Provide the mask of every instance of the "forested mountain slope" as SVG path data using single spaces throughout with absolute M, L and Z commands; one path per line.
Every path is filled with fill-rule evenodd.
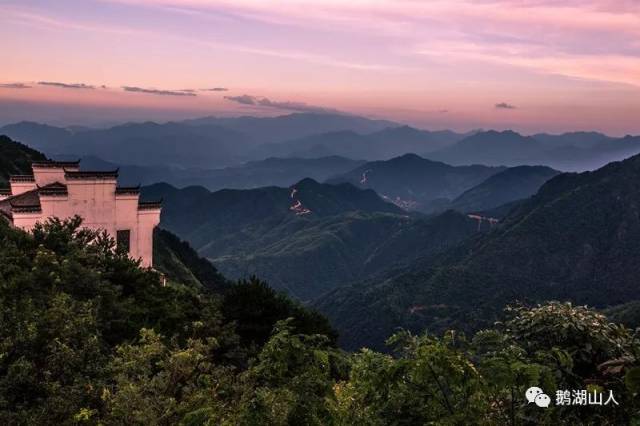
M 546 181 L 559 174 L 559 171 L 543 166 L 518 166 L 509 168 L 490 177 L 480 184 L 468 190 L 452 201 L 449 207 L 462 212 L 480 212 L 492 209 L 508 203 L 527 198 L 535 194 Z
M 321 184 L 311 179 L 305 179 L 288 188 L 276 187 L 266 187 L 247 190 L 223 190 L 211 192 L 201 187 L 190 187 L 178 189 L 166 184 L 151 185 L 142 189 L 142 195 L 151 199 L 164 198 L 162 223 L 169 230 L 188 240 L 199 252 L 207 244 L 212 251 L 219 246 L 224 247 L 229 243 L 224 241 L 225 234 L 231 236 L 249 225 L 254 226 L 256 232 L 265 232 L 273 225 L 281 222 L 287 218 L 299 218 L 301 222 L 308 217 L 314 218 L 334 215 L 351 211 L 382 212 L 402 214 L 402 210 L 396 206 L 383 200 L 372 190 L 363 191 L 349 184 L 335 185 Z M 236 244 L 242 244 L 241 234 L 237 234 Z M 260 224 L 258 229 L 255 224 Z
M 160 228 L 154 229 L 153 250 L 153 268 L 164 274 L 170 282 L 188 285 L 201 290 L 211 291 L 221 293 L 226 290 L 232 284 L 207 260 L 199 256 L 195 250 L 186 242 L 169 232 Z
M 152 198 L 164 198 L 164 204 L 161 225 L 191 243 L 201 255 L 211 260 L 222 273 L 232 278 L 246 278 L 254 274 L 264 278 L 275 288 L 282 289 L 302 300 L 310 300 L 336 287 L 381 271 L 396 264 L 405 264 L 421 256 L 438 251 L 457 243 L 478 230 L 477 222 L 453 211 L 431 219 L 410 216 L 396 205 L 383 201 L 373 190 L 361 190 L 349 184 L 329 185 L 306 179 L 289 188 L 271 187 L 240 191 L 225 190 L 212 193 L 196 187 L 179 190 L 163 183 L 143 188 L 143 195 Z
M 239 278 L 257 275 L 265 279 L 276 288 L 286 290 L 288 294 L 304 301 L 309 301 L 339 286 L 377 274 L 387 269 L 405 266 L 420 257 L 439 252 L 456 244 L 479 231 L 477 223 L 461 214 L 451 211 L 429 219 L 421 219 L 385 213 L 350 212 L 296 225 L 287 221 L 279 224 L 263 238 L 258 237 L 240 251 L 223 251 L 209 259 L 229 277 Z
M 637 276 L 640 272 L 640 186 L 636 185 L 640 178 L 640 155 L 621 162 L 610 164 L 594 172 L 559 175 L 547 182 L 535 196 L 517 206 L 492 232 L 475 238 L 443 255 L 415 263 L 404 271 L 384 279 L 338 289 L 317 304 L 340 328 L 349 347 L 378 343 L 393 327 L 402 326 L 415 330 L 426 328 L 434 331 L 453 326 L 472 329 L 490 324 L 504 305 L 517 300 L 533 302 L 552 299 L 569 300 L 601 307 L 612 306 L 640 298 Z
M 503 322 L 466 339 L 454 330 L 441 336 L 397 333 L 388 340 L 394 356 L 368 349 L 351 354 L 336 349 L 334 333 L 322 317 L 294 303 L 259 281 L 232 284 L 222 296 L 173 281 L 164 287 L 156 274 L 112 250 L 113 242 L 79 230 L 77 221 L 47 223 L 30 234 L 0 224 L 0 423 L 5 424 L 282 424 L 392 424 L 473 423 L 482 418 L 491 424 L 507 424 L 516 420 L 547 424 L 629 424 L 638 413 L 638 341 L 633 332 L 588 309 L 559 303 L 506 311 Z M 525 390 L 533 385 L 549 389 L 578 389 L 604 382 L 617 401 L 594 410 L 553 405 L 543 411 L 525 402 Z
M 0 135 L 0 188 L 4 188 L 8 187 L 8 179 L 11 174 L 31 174 L 31 163 L 35 161 L 41 161 L 46 160 L 45 156 L 39 152 L 32 149 L 18 142 L 12 140 L 6 136 Z
M 446 207 L 449 202 L 471 188 L 481 183 L 491 176 L 505 169 L 498 167 L 488 167 L 479 165 L 455 167 L 444 163 L 429 160 L 414 154 L 408 154 L 385 161 L 379 161 L 369 162 L 347 173 L 331 178 L 326 182 L 333 183 L 347 182 L 362 188 L 372 188 L 380 195 L 406 209 L 427 212 L 436 211 Z

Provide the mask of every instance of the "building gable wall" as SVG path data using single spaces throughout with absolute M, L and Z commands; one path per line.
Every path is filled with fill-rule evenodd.
M 40 202 L 40 211 L 15 211 L 12 220 L 15 226 L 30 231 L 37 222 L 42 222 L 51 217 L 66 219 L 77 215 L 83 219 L 83 226 L 90 229 L 106 231 L 115 239 L 119 231 L 128 231 L 129 239 L 128 243 L 130 256 L 135 259 L 141 259 L 142 266 L 151 267 L 153 263 L 153 230 L 160 222 L 160 207 L 140 209 L 138 189 L 117 192 L 117 175 L 93 177 L 89 176 L 75 177 L 66 175 L 62 167 L 49 166 L 33 167 L 34 175 L 33 181 L 16 181 L 16 189 L 22 192 L 14 192 L 14 182 L 12 181 L 12 196 L 57 182 L 66 185 L 66 191 L 44 191 L 38 194 Z M 128 232 L 122 232 L 122 237 Z

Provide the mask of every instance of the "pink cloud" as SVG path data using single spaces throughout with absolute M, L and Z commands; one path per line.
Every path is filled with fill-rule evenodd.
M 322 28 L 328 25 L 348 31 L 386 33 L 389 37 L 388 45 L 379 47 L 386 50 L 395 45 L 405 54 L 433 52 L 432 56 L 460 58 L 466 55 L 468 59 L 525 68 L 533 71 L 573 77 L 638 85 L 640 72 L 640 5 L 634 1 L 590 0 L 586 1 L 514 0 L 489 0 L 483 1 L 461 0 L 354 0 L 347 2 L 336 0 L 283 0 L 276 3 L 253 0 L 111 0 L 148 7 L 162 6 L 213 13 L 235 14 L 242 17 L 284 25 Z M 312 53 L 289 52 L 285 49 L 255 48 L 256 53 L 288 57 L 365 70 L 386 69 L 407 69 L 407 66 L 369 65 L 355 61 L 324 58 Z M 519 44 L 512 41 L 505 42 L 500 40 L 520 40 Z
M 640 2 L 625 0 L 217 0 L 60 0 L 54 4 L 16 1 L 0 4 L 0 39 L 7 41 L 4 81 L 87 81 L 115 87 L 125 86 L 168 88 L 230 86 L 234 96 L 244 93 L 258 93 L 270 99 L 284 99 L 359 113 L 380 108 L 395 118 L 435 115 L 440 122 L 481 125 L 483 120 L 498 119 L 568 123 L 576 112 L 590 119 L 600 113 L 610 121 L 623 119 L 635 130 L 640 96 Z M 156 97 L 110 92 L 76 94 L 68 91 L 62 97 L 81 96 L 96 103 L 110 95 L 119 102 L 148 102 L 154 105 L 198 106 L 201 110 L 234 108 L 233 102 L 224 101 L 223 94 L 199 92 L 197 96 Z M 0 96 L 17 98 L 58 95 L 60 91 L 40 95 L 42 88 L 20 91 L 3 90 Z M 519 107 L 510 114 L 497 114 L 494 103 L 506 100 Z M 567 114 L 543 115 L 555 107 Z M 435 114 L 442 109 L 451 111 L 447 114 Z M 585 108 L 562 108 L 570 104 Z

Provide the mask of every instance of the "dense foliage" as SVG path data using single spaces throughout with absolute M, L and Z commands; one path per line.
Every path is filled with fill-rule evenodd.
M 256 348 L 240 345 L 235 325 L 248 327 L 243 318 L 226 319 L 222 314 L 223 296 L 189 285 L 174 283 L 164 286 L 156 272 L 139 268 L 139 263 L 114 250 L 115 242 L 106 235 L 80 228 L 81 220 L 77 218 L 66 221 L 53 220 L 45 225 L 38 225 L 31 234 L 11 228 L 4 221 L 0 221 L 0 408 L 0 423 L 16 423 L 35 424 L 68 422 L 76 416 L 88 416 L 112 406 L 104 391 L 113 388 L 125 373 L 114 371 L 117 356 L 133 355 L 125 346 L 139 340 L 151 346 L 156 335 L 167 348 L 185 348 L 192 343 L 217 359 L 221 368 L 232 369 L 246 364 Z M 332 333 L 326 322 L 314 329 L 315 316 L 289 301 L 277 313 L 256 314 L 250 319 L 270 329 L 280 320 L 293 317 L 292 331 L 299 329 L 309 333 Z M 282 303 L 280 294 L 260 292 L 260 303 Z
M 105 235 L 80 229 L 78 219 L 61 222 L 54 220 L 28 234 L 0 224 L 0 422 L 4 424 L 307 425 L 501 424 L 560 423 L 625 424 L 638 417 L 640 405 L 640 341 L 630 329 L 609 323 L 605 316 L 586 308 L 556 303 L 531 308 L 515 307 L 508 310 L 504 321 L 469 338 L 452 330 L 441 337 L 400 332 L 388 340 L 392 355 L 365 349 L 349 355 L 333 347 L 335 336 L 325 320 L 277 294 L 257 279 L 232 285 L 222 297 L 174 282 L 162 287 L 158 276 L 113 249 L 114 242 Z M 597 394 L 613 392 L 619 405 L 539 408 L 525 401 L 525 389 L 538 385 L 555 400 L 555 389 L 586 389 Z

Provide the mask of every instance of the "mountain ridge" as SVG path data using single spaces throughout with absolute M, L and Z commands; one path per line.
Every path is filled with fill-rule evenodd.
M 640 137 L 627 136 L 622 138 L 614 138 L 595 132 L 571 132 L 558 135 L 540 134 L 525 136 L 511 130 L 501 131 L 491 130 L 477 133 L 462 140 L 453 145 L 428 154 L 427 157 L 454 165 L 467 165 L 477 163 L 494 166 L 542 165 L 565 171 L 575 171 L 594 170 L 614 161 L 619 161 L 636 154 L 640 153 Z
M 493 209 L 512 202 L 528 198 L 536 193 L 544 183 L 562 172 L 545 166 L 515 166 L 494 174 L 478 185 L 467 190 L 452 201 L 449 207 L 464 212 L 480 212 Z
M 435 218 L 427 218 L 407 212 L 391 203 L 386 202 L 371 189 L 361 190 L 348 183 L 334 185 L 316 182 L 308 177 L 287 188 L 267 187 L 248 190 L 223 190 L 211 192 L 201 187 L 175 188 L 167 184 L 158 184 L 142 188 L 143 197 L 164 198 L 161 226 L 190 242 L 202 256 L 208 257 L 223 274 L 232 278 L 247 278 L 253 275 L 264 277 L 277 289 L 283 289 L 301 300 L 310 300 L 338 285 L 376 273 L 389 266 L 409 261 L 424 254 L 441 250 L 478 231 L 477 222 L 457 212 L 449 212 Z
M 356 348 L 364 342 L 381 345 L 380 337 L 386 332 L 400 326 L 416 331 L 426 329 L 433 333 L 451 327 L 472 330 L 491 324 L 502 306 L 516 301 L 534 303 L 555 299 L 602 307 L 612 306 L 638 299 L 637 275 L 640 271 L 640 251 L 637 242 L 640 237 L 640 193 L 635 183 L 640 176 L 640 155 L 623 161 L 612 163 L 594 172 L 566 173 L 555 176 L 543 185 L 536 195 L 516 205 L 497 227 L 485 234 L 475 236 L 458 246 L 434 257 L 424 258 L 403 271 L 396 271 L 392 276 L 336 289 L 316 302 L 316 306 L 338 324 L 347 347 Z M 358 305 L 358 315 L 351 314 L 354 304 Z
M 377 161 L 369 162 L 347 173 L 328 179 L 328 183 L 348 182 L 360 188 L 371 188 L 383 196 L 406 209 L 427 212 L 439 211 L 445 209 L 451 200 L 494 174 L 504 170 L 500 167 L 489 167 L 480 165 L 464 166 L 452 166 L 445 163 L 424 158 L 416 154 L 405 154 L 385 161 Z

